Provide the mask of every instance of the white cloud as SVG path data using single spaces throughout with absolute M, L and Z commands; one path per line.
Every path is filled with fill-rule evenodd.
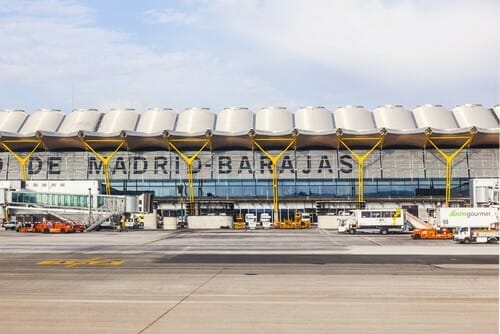
M 150 23 L 165 24 L 172 24 L 170 23 L 179 24 L 184 24 L 189 25 L 195 23 L 198 19 L 196 15 L 194 14 L 183 13 L 169 9 L 150 9 L 145 12 L 146 21 Z
M 72 20 L 73 15 L 79 19 L 83 13 L 60 9 L 65 19 L 60 21 L 37 14 L 36 10 L 30 8 L 30 15 L 17 15 L 23 8 L 11 9 L 13 15 L 0 17 L 0 87 L 2 92 L 15 91 L 18 95 L 17 100 L 10 95 L 9 100 L 16 105 L 7 104 L 0 91 L 1 108 L 18 107 L 32 109 L 43 107 L 55 107 L 69 110 L 73 101 L 73 107 L 97 107 L 104 110 L 120 107 L 134 107 L 140 110 L 153 106 L 173 107 L 179 109 L 194 106 L 207 106 L 216 109 L 232 104 L 250 104 L 255 101 L 266 101 L 278 95 L 264 84 L 240 75 L 238 69 L 233 68 L 231 63 L 221 61 L 217 56 L 203 51 L 185 50 L 176 50 L 169 52 L 157 52 L 148 47 L 133 43 L 127 34 L 86 24 L 79 20 Z
M 304 1 L 276 0 L 267 2 L 253 1 L 240 2 L 220 1 L 213 9 L 213 13 L 222 13 L 226 29 L 235 31 L 261 46 L 263 50 L 284 58 L 298 58 L 362 77 L 367 77 L 382 83 L 407 80 L 422 82 L 452 82 L 456 80 L 478 80 L 497 76 L 500 51 L 500 27 L 497 16 L 500 11 L 500 3 L 496 1 L 458 1 L 440 2 L 417 6 L 408 1 L 393 2 L 391 6 L 384 5 L 384 1 L 340 1 L 326 0 Z
M 343 104 L 412 103 L 408 107 L 423 103 L 454 103 L 477 102 L 491 105 L 499 102 L 499 78 L 500 30 L 495 14 L 499 12 L 500 6 L 497 2 L 431 2 L 416 6 L 408 1 L 386 3 L 378 1 L 341 1 L 325 0 L 303 1 L 208 1 L 186 13 L 171 9 L 150 10 L 146 13 L 150 22 L 165 23 L 154 27 L 156 34 L 177 34 L 177 30 L 168 30 L 172 23 L 188 37 L 195 35 L 194 42 L 186 40 L 180 48 L 173 41 L 167 49 L 156 47 L 154 38 L 146 45 L 132 32 L 100 27 L 93 21 L 93 10 L 68 1 L 0 1 L 0 108 L 26 107 L 30 109 L 45 107 L 70 108 L 73 93 L 74 107 L 97 107 L 104 110 L 117 107 L 134 107 L 142 109 L 152 106 L 172 107 L 182 109 L 192 106 L 207 106 L 216 110 L 231 105 L 241 105 L 256 109 L 265 105 L 284 105 L 293 110 L 305 104 L 322 104 L 330 108 Z M 323 77 L 316 83 L 315 75 Z

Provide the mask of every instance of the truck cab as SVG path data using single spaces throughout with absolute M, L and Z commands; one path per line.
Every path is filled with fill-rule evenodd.
M 499 242 L 499 222 L 491 223 L 488 228 L 475 228 L 468 226 L 461 227 L 457 227 L 454 237 L 454 241 L 458 243 L 463 243 L 467 244 L 474 243 L 495 243 Z
M 355 234 L 356 232 L 356 222 L 352 219 L 347 217 L 349 217 L 350 216 L 346 216 L 344 217 L 339 219 L 339 223 L 338 232 L 341 233 L 346 233 Z

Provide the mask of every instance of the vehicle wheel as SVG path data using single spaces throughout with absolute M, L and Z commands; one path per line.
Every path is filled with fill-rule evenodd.
M 382 229 L 381 232 L 382 235 L 387 235 L 388 234 L 388 230 L 386 229 Z
M 64 228 L 60 230 L 60 233 L 66 233 L 66 230 Z
M 472 241 L 468 238 L 465 238 L 464 241 L 465 244 L 470 244 L 471 242 Z
M 412 235 L 412 236 L 415 240 L 420 239 L 420 235 Z

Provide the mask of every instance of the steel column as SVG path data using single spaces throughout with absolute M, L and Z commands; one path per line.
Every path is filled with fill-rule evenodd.
M 26 165 L 28 161 L 34 153 L 42 143 L 40 139 L 13 139 L 11 140 L 0 140 L 0 143 L 4 149 L 10 153 L 19 163 L 21 168 L 21 176 L 22 180 L 27 181 L 27 174 Z M 23 156 L 15 152 L 7 145 L 13 143 L 30 143 L 34 144 L 33 148 L 27 155 Z
M 366 137 L 356 137 L 344 138 L 338 137 L 339 142 L 349 151 L 354 158 L 358 166 L 358 207 L 364 202 L 364 165 L 365 161 L 370 154 L 378 147 L 382 144 L 384 138 L 383 134 L 380 138 Z M 359 141 L 376 140 L 376 142 L 367 152 L 362 155 L 360 155 L 353 151 L 346 142 L 346 140 L 355 141 Z
M 187 174 L 189 193 L 189 200 L 192 205 L 194 201 L 194 195 L 193 176 L 192 165 L 194 161 L 205 148 L 211 143 L 210 138 L 197 139 L 191 138 L 187 138 L 185 139 L 167 139 L 168 144 L 182 159 L 186 163 L 187 167 Z M 178 143 L 179 142 L 190 143 L 195 142 L 195 143 L 199 142 L 203 143 L 200 149 L 197 150 L 193 155 L 189 156 L 183 153 L 174 143 Z M 194 207 L 191 205 L 191 211 Z
M 292 146 L 296 144 L 296 138 L 294 137 L 292 138 L 252 138 L 253 144 L 271 161 L 272 169 L 272 177 L 273 195 L 273 199 L 274 221 L 279 221 L 279 193 L 278 176 L 277 165 L 279 161 L 283 156 Z M 272 155 L 262 146 L 257 141 L 266 142 L 272 142 L 278 141 L 283 142 L 289 141 L 286 147 L 277 155 Z
M 470 133 L 472 134 L 468 136 L 440 136 L 432 137 L 428 135 L 427 140 L 436 150 L 444 159 L 446 163 L 445 196 L 445 207 L 448 207 L 449 203 L 451 199 L 451 187 L 452 171 L 452 167 L 453 161 L 456 157 L 466 146 L 470 144 L 474 136 L 474 133 Z M 465 142 L 457 149 L 451 154 L 447 154 L 441 149 L 438 146 L 434 141 L 440 139 L 465 139 Z
M 102 162 L 103 166 L 104 173 L 106 194 L 109 195 L 111 194 L 111 179 L 109 169 L 109 163 L 111 159 L 112 159 L 125 143 L 125 139 L 94 139 L 90 140 L 82 139 L 82 141 L 86 148 L 90 151 Z M 99 153 L 92 147 L 91 143 L 102 143 L 100 142 L 108 143 L 113 142 L 118 143 L 117 147 L 108 155 L 106 156 Z

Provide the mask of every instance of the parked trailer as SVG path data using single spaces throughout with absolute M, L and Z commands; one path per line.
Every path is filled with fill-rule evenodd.
M 350 215 L 341 218 L 338 230 L 339 233 L 348 233 L 353 234 L 357 231 L 377 231 L 382 234 L 387 234 L 390 232 L 401 232 L 404 230 L 405 222 L 405 211 L 399 208 L 394 209 L 374 209 L 352 210 Z
M 499 228 L 499 222 L 491 223 L 488 228 L 476 228 L 468 226 L 462 227 L 458 227 L 454 236 L 454 241 L 458 243 L 463 243 L 467 244 L 474 243 L 498 243 L 500 239 Z

